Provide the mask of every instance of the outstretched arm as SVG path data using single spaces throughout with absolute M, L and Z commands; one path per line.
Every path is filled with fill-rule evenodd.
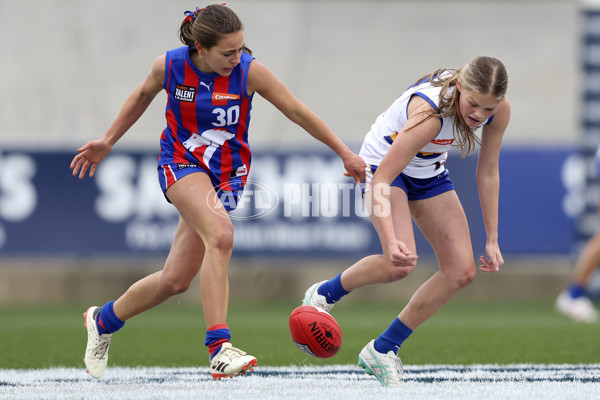
M 482 138 L 476 173 L 480 201 L 486 233 L 486 257 L 480 255 L 480 270 L 487 272 L 497 271 L 504 262 L 498 243 L 498 226 L 499 170 L 498 162 L 501 144 L 503 136 L 510 119 L 510 103 L 505 99 L 500 105 L 491 123 L 483 127 Z
M 98 165 L 110 152 L 113 146 L 141 116 L 149 106 L 156 95 L 162 90 L 165 72 L 165 54 L 155 60 L 149 73 L 143 82 L 132 92 L 123 105 L 116 118 L 111 125 L 102 138 L 88 142 L 83 146 L 77 150 L 78 154 L 73 159 L 70 166 L 73 176 L 79 175 L 79 179 L 83 179 L 89 167 L 89 176 L 92 178 Z
M 414 265 L 418 257 L 409 250 L 405 243 L 399 240 L 396 236 L 391 210 L 390 195 L 392 182 L 406 167 L 417 153 L 438 134 L 441 128 L 441 124 L 438 118 L 426 118 L 433 111 L 430 105 L 421 97 L 415 96 L 410 100 L 408 112 L 409 117 L 407 122 L 395 138 L 393 143 L 376 170 L 370 183 L 370 187 L 366 188 L 365 199 L 373 225 L 379 236 L 385 256 L 394 265 L 402 267 Z
M 358 185 L 364 180 L 366 164 L 359 156 L 355 154 L 341 141 L 324 121 L 315 113 L 293 96 L 287 87 L 266 67 L 254 59 L 250 65 L 248 79 L 248 90 L 251 94 L 255 91 L 281 111 L 287 118 L 300 126 L 315 138 L 328 146 L 343 160 L 345 169 Z

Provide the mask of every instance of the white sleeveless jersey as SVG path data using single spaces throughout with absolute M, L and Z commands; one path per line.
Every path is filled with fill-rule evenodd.
M 365 138 L 359 154 L 368 165 L 379 165 L 399 132 L 407 122 L 407 115 L 409 102 L 413 95 L 419 96 L 427 101 L 434 109 L 438 109 L 441 88 L 432 86 L 428 79 L 408 88 L 389 108 L 378 117 Z M 440 118 L 442 126 L 437 136 L 416 155 L 402 172 L 410 177 L 422 179 L 435 177 L 445 171 L 445 164 L 447 157 L 447 152 L 452 148 L 455 141 L 453 125 L 453 118 Z M 448 92 L 448 96 L 452 95 L 453 87 Z M 488 123 L 491 119 L 483 123 Z

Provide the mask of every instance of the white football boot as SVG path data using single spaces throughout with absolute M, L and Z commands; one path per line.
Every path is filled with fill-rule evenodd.
M 321 285 L 326 282 L 326 280 L 314 284 L 306 291 L 304 299 L 302 301 L 302 305 L 311 305 L 326 311 L 327 313 L 332 309 L 334 305 L 327 302 L 326 298 L 318 293 L 318 289 Z
M 558 297 L 555 304 L 557 311 L 571 319 L 578 322 L 584 322 L 591 323 L 597 321 L 597 312 L 593 304 L 590 299 L 584 296 L 576 298 L 572 298 L 568 291 L 562 291 Z
M 85 320 L 84 325 L 87 329 L 88 337 L 84 361 L 87 368 L 87 372 L 94 378 L 98 379 L 103 376 L 107 366 L 109 346 L 111 341 L 112 334 L 99 334 L 96 322 L 96 316 L 101 309 L 92 305 L 83 315 Z
M 257 365 L 256 358 L 237 348 L 233 347 L 231 343 L 227 342 L 222 344 L 220 351 L 212 358 L 211 365 L 211 374 L 214 380 L 219 380 L 222 378 L 237 376 L 239 374 L 245 375 L 248 370 L 252 372 Z
M 404 373 L 401 360 L 392 350 L 385 354 L 377 352 L 374 347 L 374 340 L 371 340 L 361 351 L 359 355 L 358 366 L 364 369 L 367 374 L 375 376 L 379 381 L 383 387 L 397 387 L 402 385 Z

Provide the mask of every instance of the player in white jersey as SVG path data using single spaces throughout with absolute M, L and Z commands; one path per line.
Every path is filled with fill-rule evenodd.
M 373 224 L 380 238 L 383 254 L 366 256 L 331 280 L 316 283 L 307 290 L 303 302 L 328 310 L 347 293 L 364 286 L 401 280 L 414 270 L 418 258 L 413 229 L 413 220 L 433 247 L 440 269 L 415 292 L 407 305 L 379 337 L 369 342 L 359 354 L 359 365 L 380 381 L 383 386 L 396 386 L 402 383 L 402 364 L 397 355 L 398 349 L 414 330 L 428 319 L 458 292 L 475 278 L 476 269 L 467 218 L 445 168 L 446 152 L 453 146 L 460 148 L 464 157 L 475 151 L 476 144 L 480 144 L 476 176 L 486 235 L 485 255 L 479 257 L 479 269 L 488 272 L 497 271 L 504 261 L 498 243 L 499 156 L 502 139 L 510 118 L 510 106 L 506 96 L 508 77 L 503 62 L 491 57 L 476 57 L 468 64 L 458 69 L 440 69 L 420 79 L 397 99 L 390 108 L 378 117 L 365 139 L 360 154 L 368 164 L 364 198 Z
M 378 117 L 365 138 L 359 155 L 369 164 L 377 167 L 387 153 L 396 137 L 408 120 L 408 106 L 414 96 L 418 96 L 429 104 L 433 109 L 439 109 L 440 93 L 440 88 L 432 85 L 429 76 L 408 89 L 383 113 Z M 455 139 L 452 117 L 439 118 L 441 128 L 435 137 L 421 149 L 404 169 L 402 173 L 413 178 L 431 178 L 444 172 L 447 153 L 454 145 Z M 449 71 L 445 71 L 440 74 L 441 79 L 449 78 L 451 75 Z M 451 96 L 455 88 L 449 87 L 446 94 L 447 97 Z M 478 125 L 491 122 L 487 120 Z M 480 127 L 475 127 L 474 131 Z
M 577 322 L 584 322 L 591 323 L 597 320 L 598 314 L 590 297 L 587 289 L 591 279 L 600 266 L 600 229 L 597 229 L 595 234 L 589 239 L 582 249 L 577 259 L 571 275 L 569 285 L 565 290 L 561 292 L 556 300 L 555 305 L 558 312 Z M 596 173 L 600 184 L 600 145 L 596 151 L 595 157 L 596 165 Z

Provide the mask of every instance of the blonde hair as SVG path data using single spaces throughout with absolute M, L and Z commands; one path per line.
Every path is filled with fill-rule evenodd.
M 460 93 L 455 87 L 460 80 L 462 88 L 482 94 L 492 94 L 499 101 L 504 100 L 508 86 L 508 77 L 506 69 L 502 62 L 498 58 L 478 56 L 465 66 L 455 69 L 442 68 L 420 78 L 415 84 L 428 80 L 432 86 L 441 87 L 440 94 L 439 109 L 432 111 L 423 121 L 436 117 L 441 118 L 452 117 L 456 146 L 460 148 L 462 156 L 464 157 L 474 152 L 476 144 L 480 144 L 480 140 L 464 120 L 459 110 L 459 103 Z

